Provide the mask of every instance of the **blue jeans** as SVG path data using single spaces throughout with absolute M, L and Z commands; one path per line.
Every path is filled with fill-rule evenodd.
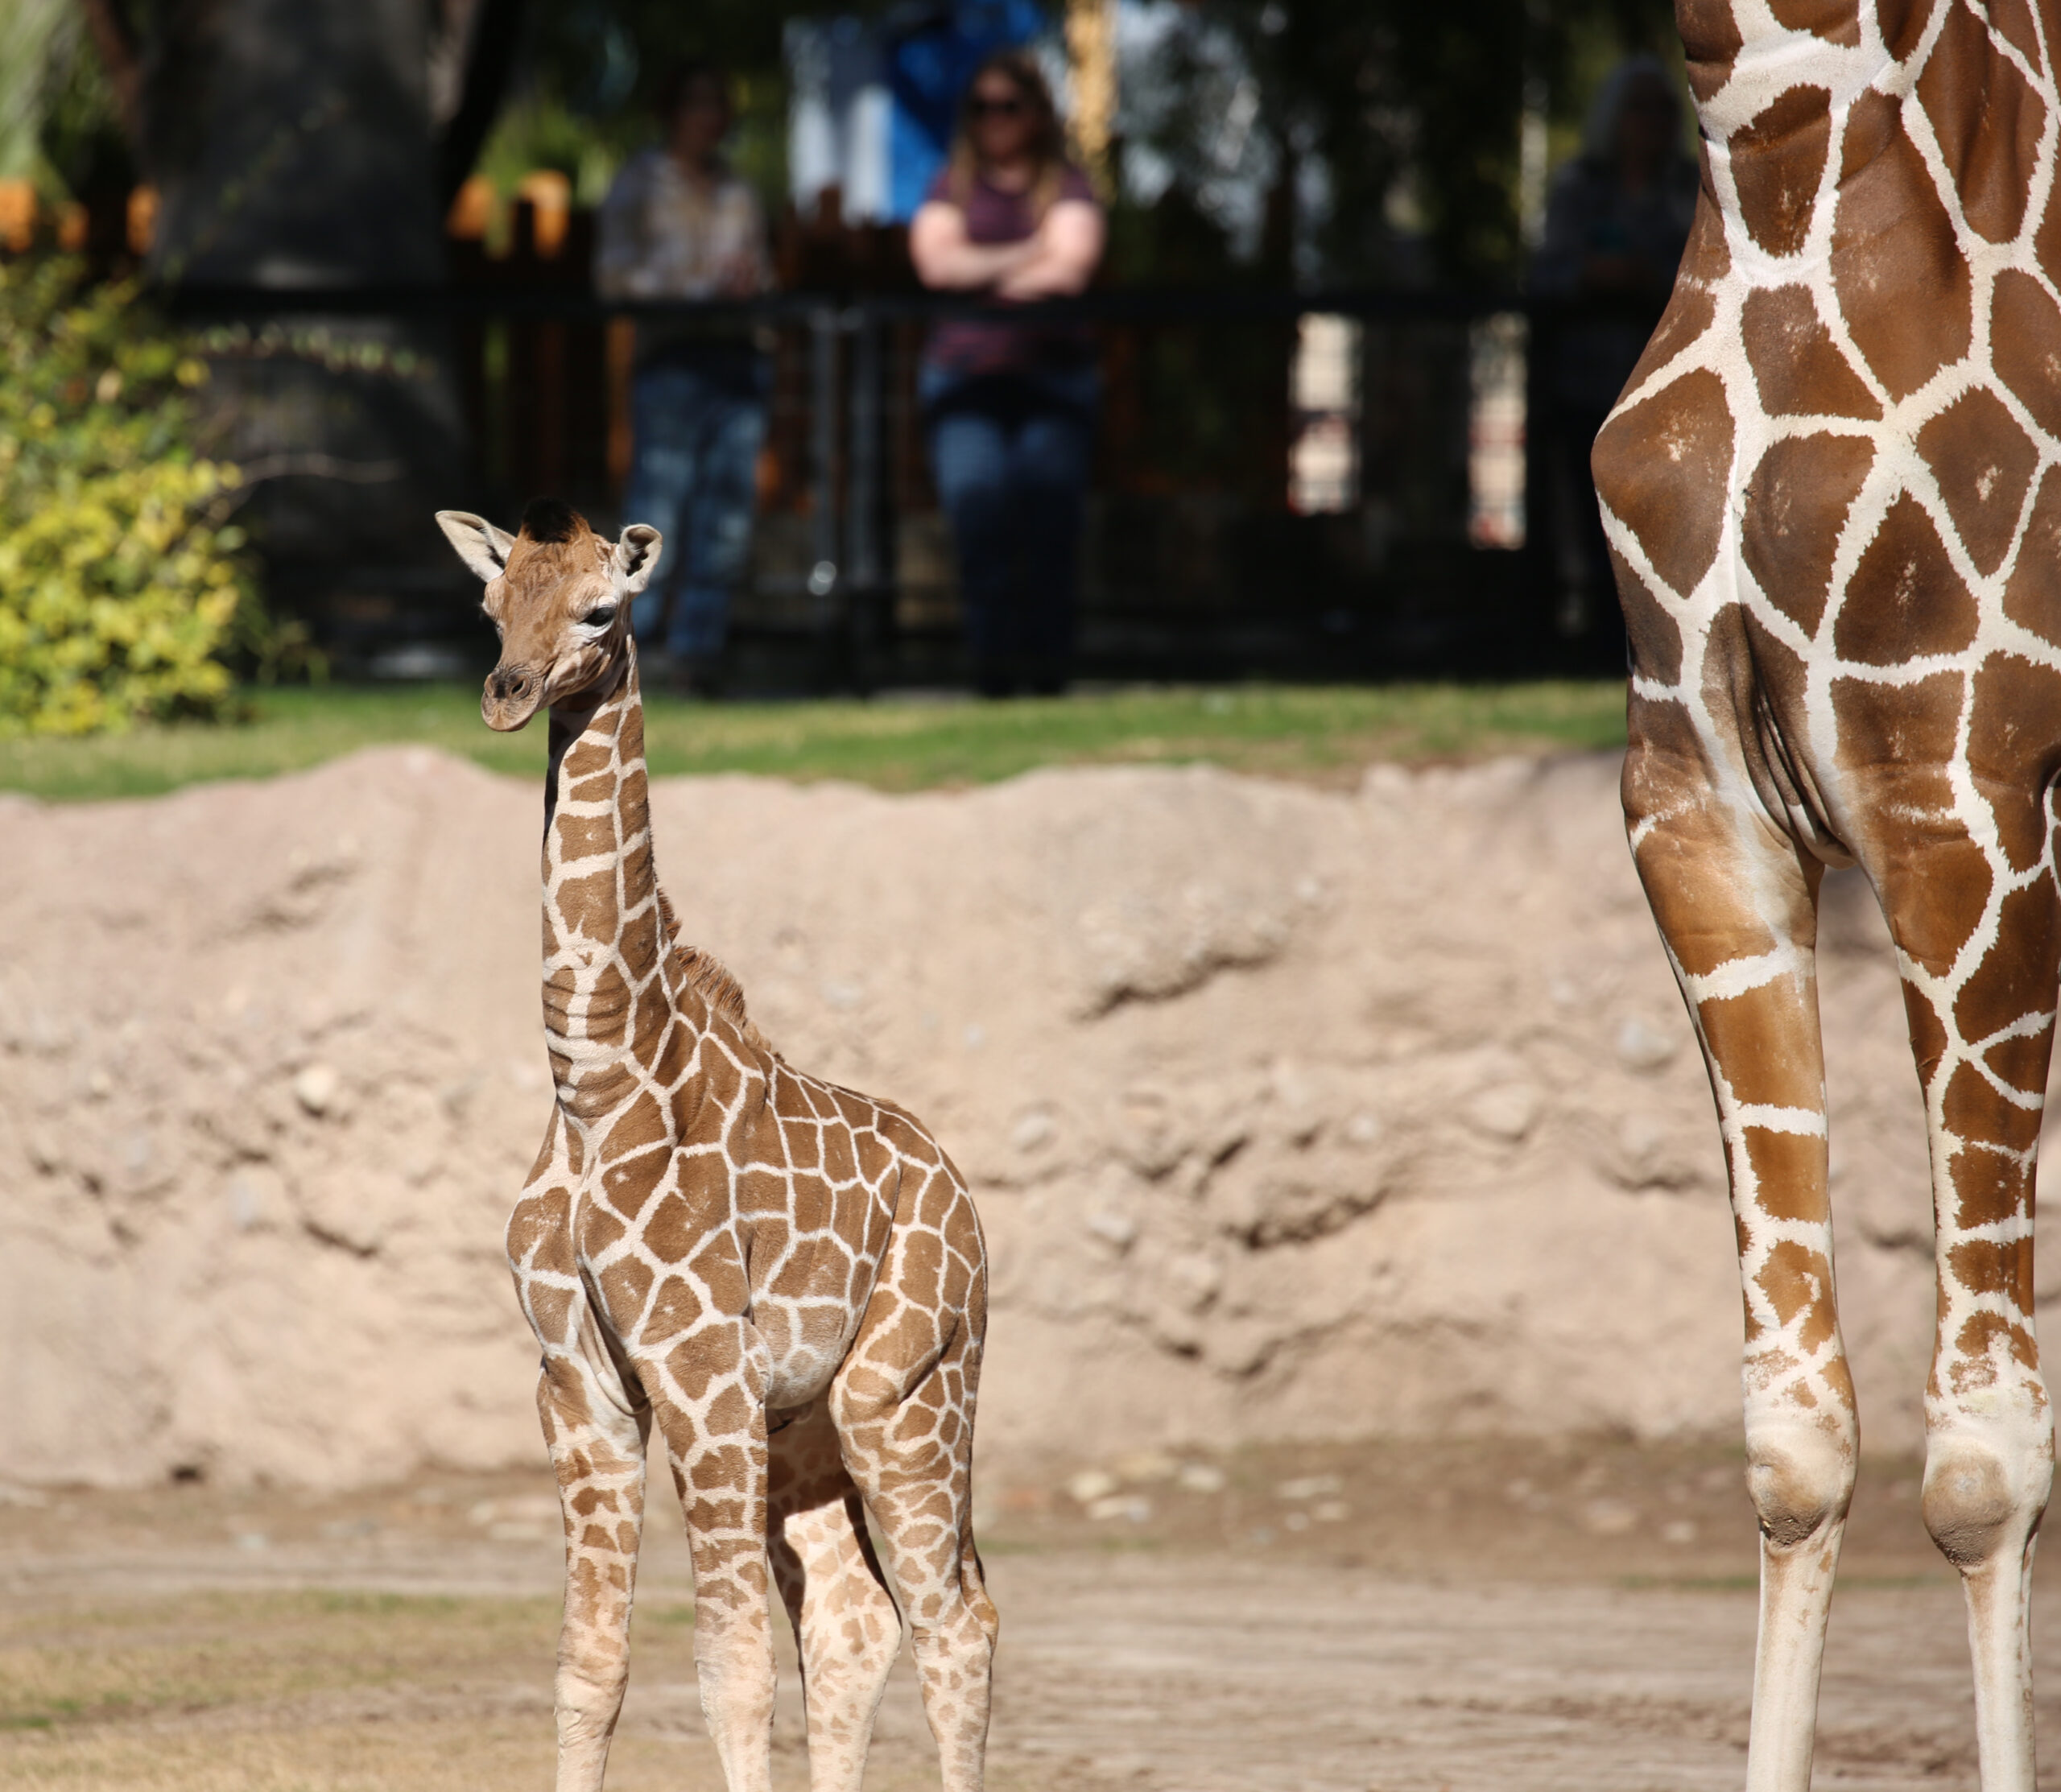
M 979 687 L 995 695 L 1019 687 L 1055 691 L 1064 683 L 1072 654 L 1085 496 L 1092 465 L 1097 382 L 1092 366 L 969 378 L 932 365 L 923 369 L 920 391 L 929 418 L 936 481 L 956 543 L 966 638 Z
M 748 349 L 723 345 L 704 355 L 667 361 L 639 369 L 633 385 L 634 460 L 624 520 L 655 526 L 665 539 L 658 570 L 633 605 L 633 628 L 640 645 L 659 644 L 676 656 L 707 659 L 720 654 L 726 639 L 731 597 L 747 571 L 754 519 L 757 459 L 766 430 L 765 365 Z

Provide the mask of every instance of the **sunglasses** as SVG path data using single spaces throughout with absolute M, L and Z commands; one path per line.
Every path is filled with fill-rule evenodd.
M 1006 118 L 1022 116 L 1027 109 L 1025 102 L 1018 97 L 997 99 L 977 95 L 971 101 L 968 109 L 973 118 L 1002 117 Z

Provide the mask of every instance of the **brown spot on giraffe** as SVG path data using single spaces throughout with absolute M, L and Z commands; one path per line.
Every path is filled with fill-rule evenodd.
M 2061 596 L 2055 592 L 2051 569 L 2061 562 L 2061 469 L 2051 469 L 2043 477 L 2036 493 L 2018 555 L 2005 588 L 2002 608 L 2005 617 L 2051 646 L 2061 646 Z
M 1854 47 L 1861 42 L 1857 0 L 1770 0 L 1770 9 L 1777 21 L 1789 30 L 1809 32 L 1832 43 Z
M 1972 333 L 1972 275 L 1959 250 L 1950 213 L 1929 182 L 1923 157 L 1906 130 L 1897 103 L 1871 92 L 1855 101 L 1847 135 L 1852 145 L 1857 128 L 1881 138 L 1857 165 L 1849 156 L 1833 221 L 1833 283 L 1849 332 L 1869 367 L 1894 398 L 1906 397 L 1968 349 Z M 1921 318 L 1908 301 L 1914 285 L 1926 291 L 1927 302 Z
M 1757 245 L 1774 256 L 1793 255 L 1802 249 L 1813 217 L 1819 185 L 1825 167 L 1831 134 L 1831 93 L 1822 89 L 1801 85 L 1785 90 L 1730 141 L 1741 218 Z
M 1970 229 L 1993 243 L 2007 243 L 2018 234 L 2024 221 L 2047 108 L 2009 59 L 1994 55 L 1984 22 L 1967 7 L 1956 6 L 1948 12 L 1915 89 L 1959 197 L 1962 214 Z
M 1654 395 L 1615 414 L 1599 434 L 1592 456 L 1596 482 L 1617 493 L 1612 509 L 1639 542 L 1660 579 L 1677 595 L 1687 595 L 1715 559 L 1723 515 L 1722 494 L 1733 445 L 1732 424 L 1720 377 L 1709 370 L 1686 374 Z
M 1709 101 L 1724 85 L 1744 41 L 1733 16 L 1730 0 L 1677 0 L 1676 19 L 1683 42 L 1687 77 L 1693 93 L 1700 102 Z
M 974 1792 L 980 1782 L 996 1622 L 972 1542 L 969 1480 L 972 1411 L 985 1332 L 985 1253 L 966 1185 L 915 1121 L 788 1067 L 749 1020 L 741 989 L 714 960 L 683 943 L 655 872 L 636 662 L 626 613 L 661 551 L 655 531 L 634 526 L 609 543 L 566 506 L 539 500 L 515 537 L 456 513 L 439 520 L 481 579 L 504 651 L 481 700 L 485 721 L 504 731 L 548 708 L 551 733 L 543 871 L 543 1018 L 557 1095 L 544 1147 L 508 1231 L 511 1267 L 544 1355 L 539 1410 L 564 1502 L 568 1588 L 558 1684 L 559 1792 L 598 1792 L 627 1671 L 630 1589 L 641 1532 L 646 1434 L 662 1443 L 689 1528 L 704 1710 L 733 1792 L 766 1784 L 773 1669 L 767 1596 L 775 1571 L 804 1657 L 812 1770 L 820 1784 L 857 1785 L 876 1705 L 902 1636 L 890 1581 L 907 1610 L 927 1615 L 914 1637 L 919 1673 L 948 1792 Z M 933 1194 L 919 1211 L 896 1196 L 911 1166 Z M 865 1533 L 868 1517 L 886 1545 L 884 1566 Z
M 1832 1338 L 1837 1321 L 1832 1305 L 1830 1263 L 1824 1253 L 1786 1239 L 1772 1247 L 1756 1280 L 1774 1310 L 1778 1323 L 1786 1329 L 1801 1317 L 1802 1323 L 1795 1335 L 1798 1346 L 1807 1354 L 1819 1349 Z
M 2051 436 L 2061 432 L 2061 352 L 2054 346 L 2061 341 L 2061 309 L 2034 277 L 2018 269 L 2001 271 L 1992 293 L 1990 330 L 1994 369 L 2001 385 L 2029 410 L 2036 427 Z
M 1980 575 L 1993 573 L 2001 564 L 2014 535 L 2025 496 L 2038 461 L 2038 450 L 1997 396 L 1978 386 L 1929 419 L 1917 436 L 1916 446 L 1939 484 L 1956 532 Z
M 1815 634 L 1829 601 L 1834 559 L 1845 518 L 1874 461 L 1874 445 L 1865 437 L 1815 434 L 1780 438 L 1770 444 L 1746 485 L 1741 528 L 1743 561 L 1762 592 L 1807 634 Z
M 1882 415 L 1880 401 L 1836 346 L 1807 286 L 1793 285 L 1754 290 L 1745 299 L 1741 333 L 1762 407 L 1772 415 L 1852 418 L 1873 421 Z
M 1754 1206 L 1773 1220 L 1819 1224 L 1828 1220 L 1830 1210 L 1827 1194 L 1827 1146 L 1824 1137 L 1751 1127 L 1745 1132 L 1745 1146 L 1757 1195 Z
M 1894 502 L 1863 553 L 1845 588 L 1835 623 L 1834 647 L 1840 660 L 1865 665 L 1893 667 L 1924 657 L 1952 654 L 1966 649 L 1974 641 L 1980 616 L 1974 594 L 1962 583 L 1932 518 L 1914 498 L 1906 493 Z

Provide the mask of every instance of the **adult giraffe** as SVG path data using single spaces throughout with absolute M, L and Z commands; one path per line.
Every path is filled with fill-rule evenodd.
M 1596 446 L 1593 463 L 1631 641 L 1633 672 L 1624 799 L 1636 862 L 1704 1048 L 1729 1162 L 1745 1299 L 1748 1480 L 1762 1531 L 1762 1608 L 1747 1781 L 1753 1792 L 1807 1786 L 1822 1641 L 1859 1435 L 1834 1303 L 1823 1077 L 1813 965 L 1817 894 L 1824 865 L 1857 862 L 1874 886 L 1897 948 L 1928 1122 L 1938 1253 L 1937 1336 L 1926 1400 L 1925 1524 L 1964 1579 L 1985 1792 L 2032 1792 L 2034 1753 L 2026 1613 L 2032 1546 L 2052 1478 L 2052 1426 L 2032 1325 L 2034 1175 L 2061 952 L 2051 787 L 2061 755 L 2061 206 L 2055 190 L 2061 0 L 1676 0 L 1706 150 L 1695 229 L 1667 313 Z
M 927 1130 L 904 1111 L 795 1071 L 758 1034 L 735 983 L 710 957 L 681 943 L 653 865 L 639 684 L 627 614 L 662 548 L 657 531 L 633 524 L 610 543 L 564 504 L 534 500 L 515 538 L 466 513 L 437 516 L 460 556 L 480 576 L 503 649 L 481 699 L 487 725 L 509 732 L 550 706 L 543 865 L 544 1018 L 556 1096 L 544 1142 L 506 1233 L 520 1299 L 543 1352 L 538 1405 L 561 1492 L 568 1575 L 556 1687 L 559 1792 L 599 1792 L 625 1688 L 648 1436 L 655 1424 L 683 1502 L 695 1575 L 696 1649 L 702 1703 L 730 1792 L 768 1792 L 774 1677 L 768 1605 L 768 1559 L 797 1633 L 803 1670 L 812 1792 L 858 1792 L 874 1718 L 902 1633 L 885 1579 L 901 1593 L 947 1792 L 980 1792 L 997 1621 L 973 1541 L 969 1480 L 974 1402 L 985 1330 L 986 1270 L 979 1223 L 961 1177 Z M 869 1513 L 886 1546 L 885 1577 L 866 1532 Z

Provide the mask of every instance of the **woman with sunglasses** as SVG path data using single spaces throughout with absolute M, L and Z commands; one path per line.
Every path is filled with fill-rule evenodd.
M 1064 687 L 1071 659 L 1080 547 L 1097 404 L 1095 341 L 1087 326 L 981 317 L 947 320 L 935 328 L 926 350 L 919 386 L 930 429 L 936 484 L 955 538 L 967 638 L 977 687 L 986 696 L 1055 693 Z M 990 56 L 970 82 L 948 161 L 912 221 L 910 246 L 918 275 L 927 287 L 1018 303 L 1080 293 L 1090 283 L 1104 250 L 1105 220 L 1085 175 L 1067 159 L 1052 97 L 1035 60 L 1020 49 Z

